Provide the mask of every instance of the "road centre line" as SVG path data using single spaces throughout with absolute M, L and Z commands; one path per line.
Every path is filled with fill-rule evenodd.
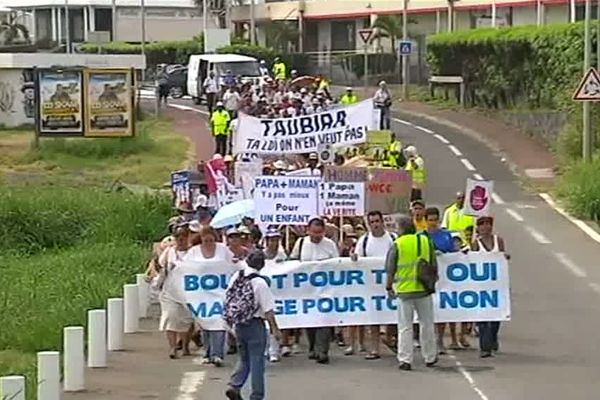
M 395 118 L 391 119 L 396 122 L 401 123 L 408 126 L 414 126 L 414 124 L 408 121 L 397 118 Z
M 461 157 L 463 156 L 462 152 L 455 146 L 453 145 L 449 145 L 448 147 L 452 153 L 454 153 L 456 156 Z
M 568 269 L 572 273 L 576 276 L 582 278 L 587 277 L 587 273 L 576 265 L 565 253 L 561 253 L 555 252 L 554 255 L 560 263 Z
M 426 133 L 433 134 L 435 133 L 431 130 L 427 128 L 421 126 L 415 125 L 414 127 L 417 129 L 422 131 Z
M 588 285 L 592 290 L 599 294 L 600 294 L 600 285 L 594 282 L 589 282 Z
M 175 400 L 194 400 L 197 398 L 196 394 L 198 390 L 203 383 L 206 373 L 205 371 L 194 371 L 192 372 L 185 372 L 182 378 L 179 388 L 179 393 Z
M 455 355 L 451 354 L 449 358 L 453 359 L 459 371 L 463 377 L 469 384 L 472 390 L 479 396 L 480 400 L 490 400 L 477 385 L 471 374 L 466 370 L 462 364 Z
M 586 223 L 583 221 L 568 214 L 563 208 L 559 206 L 549 194 L 545 193 L 539 193 L 540 197 L 551 207 L 556 211 L 575 225 L 596 242 L 600 243 L 600 234 Z
M 552 242 L 544 235 L 540 232 L 529 226 L 525 226 L 525 230 L 532 236 L 534 240 L 541 244 L 551 244 Z
M 450 144 L 450 141 L 449 141 L 443 136 L 439 134 L 434 134 L 434 138 L 435 137 L 440 141 L 445 144 Z
M 505 211 L 514 219 L 518 222 L 523 222 L 524 220 L 524 218 L 517 212 L 510 208 L 506 208 Z
M 472 171 L 472 172 L 477 170 L 476 169 L 474 165 L 467 159 L 465 158 L 461 158 L 460 160 L 467 170 Z
M 493 192 L 491 196 L 492 196 L 492 201 L 493 199 L 494 203 L 501 205 L 501 204 L 505 204 L 505 201 L 495 192 Z
M 478 173 L 474 173 L 473 176 L 475 179 L 480 180 L 485 180 L 485 179 L 482 175 Z

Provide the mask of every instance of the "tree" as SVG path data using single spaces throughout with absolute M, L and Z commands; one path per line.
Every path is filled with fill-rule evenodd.
M 10 15 L 8 20 L 0 23 L 0 45 L 8 46 L 18 44 L 30 44 L 31 42 L 30 38 L 29 31 L 26 26 L 17 22 L 17 15 L 13 13 Z
M 267 45 L 281 52 L 287 52 L 290 43 L 297 44 L 299 33 L 297 25 L 296 23 L 284 21 L 273 21 L 265 26 L 265 30 L 267 41 Z
M 396 53 L 396 40 L 403 37 L 403 30 L 402 17 L 398 16 L 386 15 L 377 18 L 372 26 L 374 28 L 374 32 L 371 38 L 372 41 L 382 38 L 390 38 L 391 42 L 391 52 Z M 417 24 L 416 20 L 409 18 L 408 20 L 408 24 Z

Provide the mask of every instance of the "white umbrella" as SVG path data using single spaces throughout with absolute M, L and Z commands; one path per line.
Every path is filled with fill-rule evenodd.
M 239 224 L 244 217 L 255 218 L 255 205 L 254 200 L 250 199 L 233 202 L 220 208 L 212 220 L 210 224 L 213 228 L 219 229 L 228 226 Z

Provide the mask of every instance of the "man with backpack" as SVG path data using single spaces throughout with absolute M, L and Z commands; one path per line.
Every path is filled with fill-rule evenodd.
M 236 335 L 239 357 L 236 367 L 230 378 L 229 387 L 225 393 L 228 400 L 242 400 L 241 390 L 250 375 L 252 387 L 250 400 L 263 400 L 265 396 L 265 354 L 268 336 L 264 320 L 268 322 L 272 334 L 277 341 L 281 340 L 281 333 L 276 321 L 274 312 L 275 304 L 272 293 L 265 278 L 260 275 L 259 271 L 264 267 L 266 258 L 263 250 L 253 250 L 246 259 L 247 267 L 232 276 L 226 294 L 224 310 L 224 319 L 234 330 Z
M 359 257 L 378 257 L 385 258 L 389 250 L 394 244 L 396 237 L 394 233 L 385 230 L 383 214 L 379 211 L 370 211 L 367 215 L 367 219 L 369 227 L 369 231 L 360 237 L 354 249 L 354 253 L 351 256 L 354 261 L 357 261 Z M 380 325 L 371 326 L 371 340 L 372 346 L 368 355 L 364 359 L 371 360 L 376 360 L 380 358 Z M 392 340 L 391 330 L 388 326 L 388 333 L 387 337 L 388 343 Z M 391 343 L 391 347 L 395 347 L 395 343 Z

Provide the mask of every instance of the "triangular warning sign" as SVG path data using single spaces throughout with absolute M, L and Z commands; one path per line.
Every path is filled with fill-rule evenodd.
M 360 29 L 358 32 L 361 38 L 365 44 L 368 44 L 373 32 L 373 29 L 365 28 L 367 29 Z
M 578 88 L 573 97 L 573 100 L 578 101 L 600 101 L 600 76 L 598 72 L 595 68 L 590 68 L 582 80 Z

